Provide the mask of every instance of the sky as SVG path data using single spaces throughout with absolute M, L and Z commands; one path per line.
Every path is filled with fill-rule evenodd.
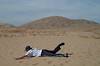
M 98 22 L 99 24 L 100 22 L 100 0 L 0 0 L 0 22 L 4 22 L 9 23 L 15 25 L 20 25 L 24 24 L 28 22 L 32 22 L 30 21 L 35 20 L 45 17 L 52 16 L 63 16 L 67 18 L 74 19 L 86 19 Z

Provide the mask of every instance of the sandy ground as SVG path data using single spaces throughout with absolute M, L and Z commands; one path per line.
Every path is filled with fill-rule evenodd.
M 0 66 L 100 66 L 100 35 L 90 33 L 86 32 L 85 33 L 83 32 L 69 32 L 65 35 L 60 36 L 48 35 L 47 36 L 45 35 L 27 36 L 25 37 L 0 37 Z M 73 55 L 72 56 L 68 58 L 58 57 L 36 57 L 28 59 L 20 60 L 15 60 L 15 57 L 18 57 L 23 55 L 24 53 L 25 55 L 24 49 L 26 45 L 31 45 L 33 47 L 42 49 L 43 48 L 48 49 L 52 49 L 56 47 L 59 43 L 62 43 L 60 42 L 65 42 L 65 46 L 63 46 L 60 52 L 64 53 L 68 52 L 69 53 L 73 53 Z

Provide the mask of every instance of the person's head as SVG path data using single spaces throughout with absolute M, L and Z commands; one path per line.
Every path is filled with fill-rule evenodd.
M 26 46 L 25 49 L 26 52 L 30 50 L 31 49 L 33 48 L 29 46 Z

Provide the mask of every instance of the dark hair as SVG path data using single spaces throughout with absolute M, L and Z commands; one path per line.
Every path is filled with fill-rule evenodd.
M 26 46 L 25 49 L 25 51 L 28 51 L 33 48 L 29 46 Z

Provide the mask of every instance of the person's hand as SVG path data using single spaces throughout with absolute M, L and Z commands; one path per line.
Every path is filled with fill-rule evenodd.
M 19 58 L 15 58 L 15 60 L 19 60 Z

